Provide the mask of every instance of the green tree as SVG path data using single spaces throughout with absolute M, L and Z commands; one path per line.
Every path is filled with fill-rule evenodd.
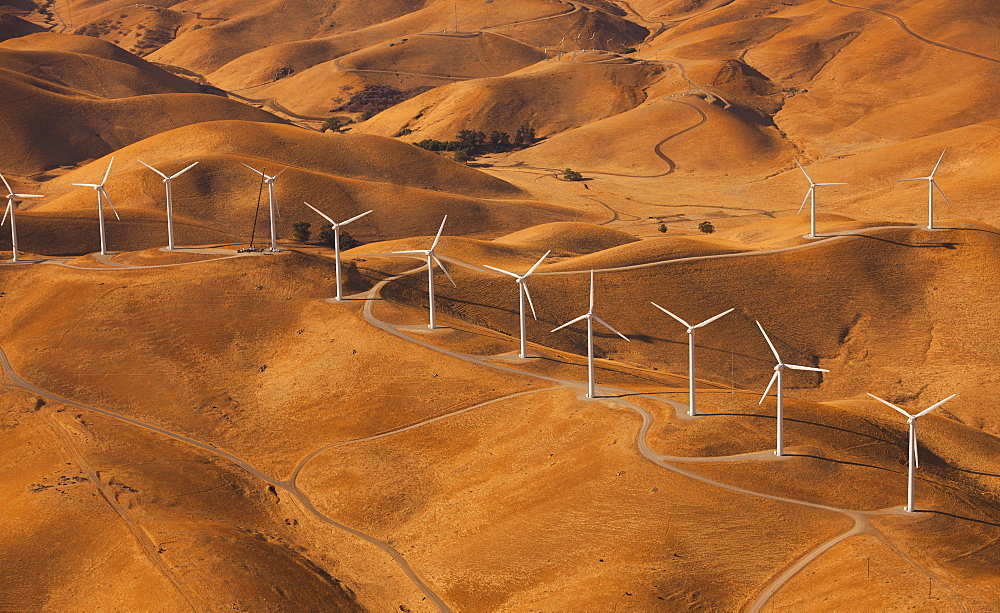
M 340 237 L 340 245 L 342 250 L 346 250 L 354 248 L 362 245 L 363 243 L 357 239 L 354 238 L 350 233 L 346 231 L 342 231 Z
M 584 178 L 580 172 L 574 171 L 568 168 L 564 172 L 563 177 L 565 180 L 572 181 L 582 181 Z
M 513 144 L 518 145 L 525 146 L 533 144 L 536 140 L 535 131 L 532 127 L 526 124 L 522 124 L 515 133 Z
M 331 131 L 335 132 L 340 130 L 343 125 L 342 119 L 335 117 L 330 117 L 324 121 L 321 127 L 321 132 Z
M 698 228 L 701 232 L 708 234 L 714 233 L 715 229 L 713 225 L 710 221 L 704 221 L 699 223 Z
M 499 152 L 506 148 L 510 143 L 510 136 L 507 132 L 492 131 L 489 137 L 489 142 L 494 152 Z
M 456 138 L 459 143 L 460 149 L 471 149 L 485 143 L 485 134 L 480 131 L 466 129 L 458 132 Z
M 321 243 L 331 248 L 335 246 L 335 231 L 331 224 L 325 224 L 320 227 L 318 237 Z
M 661 223 L 658 228 L 659 233 L 665 233 L 668 231 L 668 227 L 665 223 Z
M 310 229 L 312 224 L 308 222 L 304 222 L 300 221 L 293 224 L 292 226 L 294 238 L 299 242 L 305 243 L 309 240 L 311 233 Z
M 468 163 L 474 159 L 469 149 L 457 149 L 454 154 L 454 160 L 461 163 Z

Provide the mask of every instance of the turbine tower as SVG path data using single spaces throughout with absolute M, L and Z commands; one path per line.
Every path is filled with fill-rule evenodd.
M 484 267 L 513 277 L 518 285 L 519 295 L 520 346 L 520 358 L 527 358 L 526 325 L 525 300 L 526 298 L 534 319 L 537 320 L 537 315 L 531 299 L 527 284 L 527 279 L 545 259 L 552 251 L 547 251 L 528 271 L 521 275 L 502 269 L 484 264 Z
M 275 189 L 275 181 L 280 175 L 288 169 L 287 167 L 275 175 L 271 176 L 246 164 L 241 162 L 242 165 L 262 176 L 268 188 L 269 204 L 270 222 L 271 244 L 270 251 L 274 252 L 278 252 L 276 241 L 276 225 L 277 203 Z
M 936 182 L 935 175 L 943 160 L 946 150 L 945 148 L 942 153 L 929 176 L 901 180 L 897 182 L 921 181 L 926 180 L 928 183 L 928 230 L 934 230 L 934 190 L 936 189 L 943 198 L 947 204 L 952 205 Z
M 106 200 L 119 221 L 120 217 L 105 189 L 105 185 L 110 173 L 114 160 L 114 156 L 112 156 L 104 176 L 100 184 L 73 184 L 74 186 L 89 187 L 94 189 L 98 195 L 98 204 L 101 250 L 101 255 L 107 255 L 104 217 L 103 200 Z
M 436 255 L 435 250 L 447 219 L 447 215 L 445 215 L 441 225 L 429 250 L 414 250 L 393 252 L 394 254 L 405 255 L 417 255 L 426 257 L 428 274 L 429 308 L 429 329 L 435 329 L 434 275 L 433 266 L 435 262 L 441 270 L 446 275 L 453 286 L 457 287 L 444 265 Z
M 2 222 L 0 222 L 0 226 L 4 225 L 9 214 L 11 222 L 11 236 L 13 256 L 12 261 L 17 263 L 19 259 L 15 211 L 14 198 L 40 198 L 45 197 L 40 195 L 22 194 L 15 193 L 1 173 L 0 178 L 8 192 L 6 196 L 7 204 Z
M 594 271 L 591 269 L 590 288 L 590 298 L 589 309 L 587 313 L 553 329 L 552 333 L 583 320 L 587 320 L 588 362 L 588 391 L 586 396 L 589 398 L 595 398 L 594 354 L 593 331 L 593 323 L 596 321 L 625 340 L 630 342 L 630 339 L 614 328 L 594 313 Z
M 797 158 L 794 161 L 810 183 L 810 187 L 803 201 L 797 214 L 801 213 L 807 201 L 811 201 L 810 210 L 810 232 L 808 237 L 813 238 L 817 238 L 816 229 L 816 188 L 823 186 L 830 186 L 847 185 L 847 183 L 815 183 L 808 174 Z
M 334 231 L 335 264 L 336 280 L 336 300 L 339 301 L 343 300 L 341 285 L 341 269 L 340 246 L 340 228 L 357 220 L 373 212 L 373 209 L 342 222 L 336 222 L 328 216 L 305 201 L 304 204 L 325 219 L 329 221 Z
M 772 386 L 777 381 L 776 415 L 777 431 L 775 456 L 783 456 L 783 371 L 787 369 L 818 372 L 830 372 L 829 370 L 820 368 L 787 364 L 782 361 L 776 349 L 761 324 L 756 322 L 776 359 L 777 363 L 774 369 L 774 373 L 761 399 L 758 404 L 762 404 L 766 398 Z
M 198 164 L 197 161 L 182 170 L 171 176 L 167 175 L 141 160 L 137 160 L 141 164 L 152 170 L 157 174 L 162 177 L 166 188 L 166 206 L 168 233 L 168 250 L 175 250 L 172 215 L 172 181 Z
M 693 417 L 698 415 L 696 407 L 695 352 L 695 348 L 694 331 L 732 312 L 736 308 L 731 308 L 694 326 L 656 303 L 650 303 L 655 307 L 662 311 L 679 322 L 687 328 L 687 332 L 689 339 L 688 363 L 689 369 L 689 415 Z
M 952 395 L 926 409 L 915 414 L 911 414 L 898 406 L 868 392 L 867 395 L 904 415 L 907 419 L 909 433 L 908 454 L 908 483 L 906 512 L 915 512 L 914 492 L 915 486 L 915 469 L 919 467 L 918 449 L 916 429 L 916 420 L 939 407 L 956 396 Z

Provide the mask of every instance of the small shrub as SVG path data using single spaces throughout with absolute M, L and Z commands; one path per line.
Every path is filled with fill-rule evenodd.
M 703 221 L 698 224 L 698 229 L 702 232 L 708 234 L 714 233 L 715 229 L 713 225 L 710 221 Z
M 461 163 L 467 163 L 473 160 L 474 158 L 469 149 L 459 149 L 454 152 L 454 160 Z
M 361 121 L 365 121 L 369 119 L 374 116 L 376 112 L 372 110 L 366 110 L 361 113 L 360 117 Z
M 624 54 L 629 54 L 634 53 L 638 50 L 637 49 L 633 47 L 627 47 L 623 48 L 621 53 Z
M 204 26 L 201 24 L 197 24 L 193 26 L 192 30 L 198 30 L 203 28 Z
M 661 223 L 658 228 L 659 233 L 665 233 L 668 231 L 668 227 L 665 223 Z
M 394 136 L 399 137 L 406 136 L 412 133 L 414 131 L 413 130 L 407 127 L 400 129 L 400 131 Z
M 309 240 L 311 233 L 310 229 L 312 224 L 308 222 L 300 222 L 293 223 L 292 228 L 294 237 L 298 242 L 305 243 Z
M 582 181 L 584 178 L 580 172 L 574 171 L 568 168 L 564 172 L 563 177 L 565 180 L 572 181 Z

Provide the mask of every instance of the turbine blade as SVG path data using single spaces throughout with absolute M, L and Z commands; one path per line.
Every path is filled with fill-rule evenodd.
M 141 160 L 137 159 L 139 163 L 153 171 L 164 179 L 168 179 L 167 175 Z
M 343 226 L 353 222 L 373 212 L 373 210 L 370 210 L 358 215 L 340 223 L 340 226 Z
M 1 173 L 0 176 L 0 180 L 3 180 L 2 181 L 8 192 L 12 195 L 13 191 L 6 179 Z
M 95 184 L 78 184 L 74 183 L 71 185 L 77 186 L 81 186 L 85 187 L 96 188 L 100 187 L 99 185 Z
M 710 323 L 711 323 L 720 318 L 734 311 L 736 308 L 731 308 L 726 311 L 717 315 L 692 327 L 695 328 L 700 328 L 705 326 Z
M 614 328 L 598 316 L 594 315 L 594 319 L 613 332 L 625 340 L 630 342 L 630 339 L 620 332 Z
M 679 322 L 687 328 L 693 327 L 687 322 L 678 316 L 674 314 L 668 310 L 654 302 L 651 302 L 652 305 L 665 313 Z
M 595 304 L 594 279 L 594 270 L 590 270 L 590 289 L 589 308 L 589 312 L 593 313 L 594 308 Z
M 430 250 L 434 250 L 437 245 L 439 241 L 444 227 L 447 219 L 447 215 L 445 215 L 439 229 L 431 246 Z
M 933 186 L 942 197 L 949 206 L 951 206 L 950 200 L 947 197 L 935 181 L 931 181 Z
M 520 279 L 519 275 L 515 273 L 508 271 L 495 267 L 488 265 L 483 265 L 484 268 L 487 268 L 503 274 L 505 274 L 515 278 L 516 279 Z
M 834 186 L 843 185 L 847 185 L 850 183 L 839 182 L 837 183 L 819 183 L 814 185 L 819 186 Z
M 13 204 L 12 200 L 8 199 L 7 204 L 3 218 L 0 222 L 0 226 L 5 225 L 8 215 L 12 212 Z
M 914 418 L 918 418 L 929 413 L 955 397 L 958 394 L 954 394 L 950 396 L 926 409 L 914 415 Z
M 802 172 L 806 177 L 812 186 L 814 183 L 813 181 L 804 168 L 798 160 L 797 158 L 793 158 L 796 164 Z
M 435 255 L 431 254 L 433 260 L 447 277 L 454 287 L 457 287 L 457 285 L 448 272 L 442 261 Z
M 933 170 L 931 174 L 929 175 L 932 179 L 933 178 L 938 169 L 942 162 L 947 149 L 944 149 L 939 159 L 935 165 Z
M 102 187 L 106 183 L 110 174 L 115 157 L 116 156 L 112 156 L 103 179 L 101 183 Z
M 908 418 L 913 417 L 909 413 L 897 406 L 885 400 L 870 393 L 867 393 L 867 395 L 876 400 L 893 409 L 902 414 Z
M 758 320 L 756 322 L 758 326 L 774 355 L 778 363 L 782 363 L 781 359 L 774 345 L 762 326 Z
M 920 177 L 916 178 L 912 178 L 900 180 L 897 180 L 897 182 L 902 182 L 917 181 L 928 180 L 931 178 L 929 177 Z
M 528 287 L 526 283 L 521 283 L 530 308 L 532 312 L 533 319 L 537 320 L 537 315 L 530 294 Z
M 919 468 L 919 446 L 917 442 L 916 432 L 916 428 L 914 428 L 914 435 L 911 440 L 910 443 L 913 449 L 914 465 L 915 468 Z
M 105 189 L 102 187 L 99 191 L 107 201 L 115 215 L 120 222 L 120 217 Z
M 822 372 L 831 372 L 827 369 L 813 367 L 785 364 L 786 367 L 790 369 L 803 371 Z
M 171 180 L 176 178 L 183 174 L 198 164 L 200 162 L 194 162 L 194 163 L 190 165 L 182 170 L 169 177 Z
M 778 375 L 778 371 L 774 371 L 769 383 L 766 388 L 758 404 L 762 404 L 764 400 L 765 400 L 771 389 L 777 379 Z
M 428 251 L 424 250 L 409 250 L 405 251 L 397 251 L 391 252 L 392 254 L 407 255 L 419 255 L 425 257 L 428 255 Z
M 574 319 L 559 326 L 550 332 L 554 332 L 560 330 L 580 321 L 588 318 L 591 315 L 588 313 Z
M 810 187 L 806 194 L 798 211 L 796 215 L 801 214 L 806 204 L 809 200 L 814 191 L 814 187 Z
M 256 173 L 266 178 L 268 178 L 266 174 L 261 171 L 254 168 L 242 162 L 239 163 Z
M 275 175 L 271 178 L 272 180 L 276 179 L 282 174 L 290 168 L 290 166 L 286 166 L 285 168 L 280 171 Z
M 325 219 L 331 223 L 336 228 L 338 224 L 331 218 L 307 202 L 304 202 L 304 204 Z
M 44 195 L 24 194 L 11 194 L 11 196 L 19 198 L 42 198 L 46 197 Z
M 527 277 L 532 274 L 551 252 L 550 250 L 545 252 L 545 253 L 521 278 Z

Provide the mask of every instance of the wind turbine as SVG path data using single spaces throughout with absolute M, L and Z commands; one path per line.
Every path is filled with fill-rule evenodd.
M 689 339 L 689 349 L 688 353 L 689 361 L 689 415 L 693 417 L 697 415 L 696 402 L 695 357 L 695 350 L 694 331 L 711 323 L 735 310 L 735 308 L 731 308 L 726 311 L 695 325 L 691 324 L 654 302 L 651 304 L 679 322 L 687 328 L 687 332 Z
M 906 511 L 915 512 L 914 494 L 915 480 L 915 468 L 919 468 L 918 447 L 916 433 L 916 420 L 939 407 L 956 396 L 955 394 L 950 396 L 926 409 L 915 414 L 911 414 L 894 404 L 869 393 L 867 395 L 906 416 L 909 429 L 908 462 L 908 486 Z
M 453 286 L 457 287 L 444 265 L 438 258 L 435 253 L 435 249 L 440 239 L 445 224 L 447 219 L 447 215 L 445 215 L 435 238 L 429 250 L 414 250 L 393 252 L 394 254 L 405 255 L 417 255 L 426 257 L 427 261 L 429 301 L 429 329 L 435 329 L 434 277 L 434 271 L 433 266 L 435 262 L 441 270 L 449 279 Z
M 287 167 L 272 177 L 246 164 L 241 162 L 242 165 L 262 176 L 268 188 L 270 221 L 271 244 L 270 251 L 274 252 L 278 251 L 276 243 L 276 225 L 277 203 L 275 191 L 275 181 L 280 175 L 288 169 Z
M 1 226 L 5 223 L 9 213 L 11 221 L 11 236 L 13 256 L 12 262 L 18 262 L 19 260 L 14 199 L 17 198 L 40 198 L 45 197 L 40 195 L 20 194 L 16 194 L 10 186 L 6 179 L 0 173 L 0 177 L 9 194 L 6 195 L 7 203 Z
M 100 184 L 73 184 L 74 186 L 89 187 L 93 188 L 98 194 L 98 204 L 101 250 L 101 255 L 107 255 L 104 219 L 103 200 L 107 201 L 115 215 L 117 220 L 121 220 L 112 202 L 105 189 L 105 185 L 110 173 L 114 160 L 114 156 L 112 156 L 104 176 Z
M 325 219 L 330 222 L 334 231 L 335 264 L 336 278 L 336 300 L 342 300 L 341 277 L 340 240 L 340 228 L 373 212 L 372 209 L 366 212 L 339 223 L 335 221 L 305 201 L 304 204 Z
M 797 158 L 794 161 L 810 183 L 810 187 L 797 214 L 801 213 L 807 201 L 811 201 L 810 210 L 810 232 L 808 236 L 811 238 L 816 238 L 816 187 L 825 186 L 847 185 L 847 183 L 815 183 L 808 174 Z
M 197 161 L 182 170 L 171 176 L 167 175 L 141 160 L 137 160 L 141 164 L 152 170 L 157 174 L 162 177 L 166 187 L 166 204 L 168 235 L 168 250 L 175 250 L 172 217 L 172 181 L 198 164 Z
M 591 398 L 596 397 L 595 388 L 594 361 L 593 324 L 595 320 L 625 340 L 630 342 L 630 339 L 618 331 L 594 313 L 594 271 L 591 269 L 590 290 L 590 298 L 589 309 L 587 313 L 553 329 L 551 332 L 554 332 L 585 319 L 587 320 L 588 358 L 588 391 L 586 397 Z
M 933 206 L 934 204 L 934 190 L 936 189 L 943 198 L 947 204 L 951 204 L 941 189 L 936 182 L 935 175 L 943 160 L 946 150 L 945 148 L 929 176 L 901 180 L 897 182 L 917 181 L 926 180 L 928 183 L 928 229 L 935 229 L 933 224 L 934 220 Z
M 547 251 L 528 271 L 521 275 L 502 269 L 484 264 L 484 267 L 513 277 L 518 285 L 519 293 L 520 346 L 520 358 L 527 358 L 525 300 L 526 298 L 532 312 L 533 318 L 537 320 L 537 315 L 531 299 L 527 284 L 527 279 L 552 251 Z
M 769 346 L 777 361 L 772 377 L 761 399 L 758 404 L 762 404 L 766 397 L 777 380 L 776 418 L 777 424 L 777 434 L 775 455 L 783 456 L 783 371 L 787 369 L 818 372 L 830 372 L 829 370 L 820 368 L 787 364 L 782 361 L 775 347 L 759 322 L 756 322 Z

